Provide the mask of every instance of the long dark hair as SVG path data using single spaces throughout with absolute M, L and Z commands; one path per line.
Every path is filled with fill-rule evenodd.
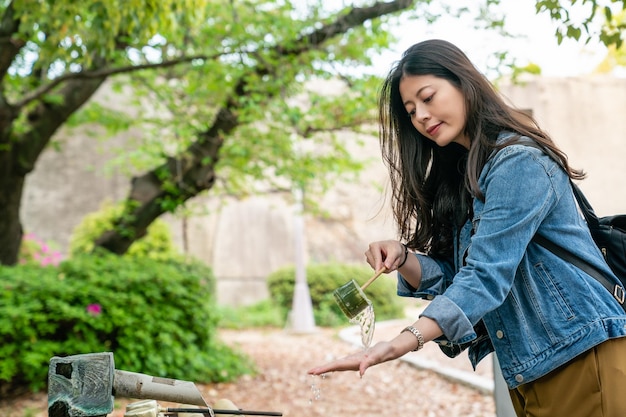
M 485 198 L 478 185 L 479 175 L 489 156 L 496 149 L 509 145 L 522 135 L 531 138 L 543 148 L 552 153 L 571 178 L 580 179 L 584 177 L 584 172 L 569 167 L 566 155 L 556 147 L 547 133 L 541 130 L 532 116 L 507 104 L 484 75 L 480 73 L 464 53 L 453 44 L 442 40 L 428 40 L 414 45 L 405 51 L 400 61 L 395 64 L 382 85 L 379 100 L 380 143 L 384 162 L 389 169 L 394 217 L 398 225 L 400 237 L 411 248 L 435 256 L 449 256 L 452 251 L 452 240 L 455 229 L 461 226 L 470 215 L 472 197 Z M 465 100 L 466 118 L 465 133 L 470 140 L 470 151 L 455 143 L 441 148 L 419 133 L 413 125 L 400 96 L 399 85 L 402 77 L 412 75 L 430 75 L 446 79 L 461 92 Z M 496 145 L 497 136 L 504 131 L 517 133 L 507 143 Z

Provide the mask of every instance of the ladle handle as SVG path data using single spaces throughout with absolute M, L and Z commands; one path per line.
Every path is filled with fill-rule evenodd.
M 362 285 L 361 288 L 362 292 L 364 290 L 375 280 L 384 272 L 386 271 L 386 267 L 384 266 L 376 272 L 373 276 L 369 278 L 367 282 Z

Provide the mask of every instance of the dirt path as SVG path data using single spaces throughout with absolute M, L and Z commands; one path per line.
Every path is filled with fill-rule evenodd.
M 220 332 L 221 339 L 251 356 L 256 362 L 260 372 L 254 377 L 244 377 L 235 383 L 204 385 L 197 385 L 208 403 L 213 405 L 218 399 L 227 398 L 244 410 L 282 412 L 285 417 L 316 417 L 337 415 L 367 417 L 414 415 L 429 417 L 495 417 L 495 406 L 492 396 L 482 394 L 473 389 L 444 379 L 432 372 L 420 370 L 404 362 L 396 361 L 380 365 L 369 370 L 361 380 L 356 373 L 336 373 L 323 378 L 306 375 L 306 370 L 335 356 L 341 356 L 354 351 L 355 347 L 339 339 L 337 330 L 323 329 L 310 334 L 300 335 L 277 329 L 261 329 L 257 330 L 229 330 Z M 47 397 L 44 393 L 11 400 L 0 401 L 0 417 L 47 417 Z M 122 417 L 128 400 L 116 398 L 116 408 L 110 417 Z

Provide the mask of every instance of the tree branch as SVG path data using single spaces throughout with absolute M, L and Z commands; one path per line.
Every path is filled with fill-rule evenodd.
M 94 94 L 103 82 L 104 78 L 90 80 L 86 82 L 80 82 L 73 80 L 64 85 L 60 94 L 64 97 L 63 103 L 59 104 L 40 102 L 27 116 L 29 120 L 29 130 L 23 134 L 21 139 L 14 144 L 16 155 L 19 155 L 19 169 L 22 175 L 31 172 L 40 154 L 48 143 L 50 138 L 63 123 Z
M 68 73 L 53 79 L 50 83 L 43 85 L 27 94 L 20 100 L 14 104 L 14 108 L 20 108 L 48 93 L 57 86 L 66 81 L 80 79 L 100 79 L 119 74 L 133 72 L 146 69 L 165 68 L 197 60 L 211 60 L 221 57 L 223 53 L 212 55 L 207 55 L 187 56 L 172 60 L 149 64 L 131 65 L 114 68 L 103 68 L 95 70 L 72 73 Z
M 358 26 L 371 19 L 403 10 L 411 6 L 416 0 L 397 0 L 389 2 L 378 2 L 369 7 L 356 8 L 352 8 L 350 12 L 331 23 L 323 26 L 310 34 L 302 37 L 298 40 L 293 48 L 276 48 L 281 55 L 296 55 L 311 50 L 310 46 L 318 46 L 327 40 L 352 28 Z
M 245 96 L 248 85 L 247 77 L 242 77 L 233 89 L 232 93 L 218 112 L 213 124 L 206 130 L 197 134 L 197 139 L 179 158 L 171 158 L 164 164 L 134 179 L 128 199 L 139 203 L 129 216 L 117 220 L 115 228 L 106 232 L 96 240 L 95 244 L 112 252 L 120 254 L 125 253 L 133 242 L 140 236 L 144 235 L 148 226 L 166 210 L 162 203 L 169 199 L 180 201 L 185 201 L 202 191 L 212 188 L 217 178 L 215 170 L 219 157 L 219 153 L 226 136 L 230 134 L 240 123 L 237 113 L 242 103 L 237 98 Z M 303 54 L 316 48 L 329 39 L 374 18 L 410 7 L 416 0 L 397 0 L 390 2 L 378 2 L 374 6 L 363 8 L 354 8 L 347 14 L 307 36 L 299 37 L 293 47 L 287 48 L 277 45 L 268 52 L 277 54 L 280 58 Z M 249 72 L 258 75 L 273 75 L 279 67 L 259 60 L 256 67 L 252 68 Z M 164 189 L 162 179 L 165 172 L 169 173 L 170 178 L 177 178 L 178 190 L 174 195 L 171 190 Z M 120 228 L 135 231 L 132 236 L 119 233 Z M 267 92 L 268 98 L 277 93 Z
M 369 7 L 356 8 L 352 8 L 350 12 L 334 21 L 323 26 L 309 35 L 298 38 L 292 47 L 288 48 L 278 45 L 273 48 L 273 51 L 282 57 L 300 55 L 313 50 L 321 45 L 326 41 L 338 35 L 346 32 L 350 29 L 361 25 L 367 21 L 384 15 L 389 14 L 403 10 L 414 4 L 415 0 L 397 0 L 389 2 L 378 2 Z M 242 78 L 233 90 L 233 94 L 228 101 L 224 111 L 229 112 L 237 107 L 236 101 L 236 97 L 244 96 L 247 85 L 245 78 Z M 258 76 L 273 75 L 273 69 L 264 60 L 252 71 Z M 221 126 L 214 126 L 210 129 L 217 132 L 221 130 Z

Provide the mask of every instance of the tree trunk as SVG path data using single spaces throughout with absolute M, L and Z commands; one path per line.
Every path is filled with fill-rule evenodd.
M 188 200 L 202 191 L 212 188 L 215 182 L 215 167 L 219 159 L 219 151 L 223 143 L 222 134 L 226 134 L 236 127 L 237 123 L 235 116 L 229 110 L 221 110 L 212 129 L 200 135 L 200 139 L 189 148 L 184 157 L 178 160 L 171 159 L 163 165 L 139 177 L 133 178 L 131 191 L 127 200 L 134 202 L 129 206 L 136 207 L 123 215 L 114 225 L 114 228 L 102 234 L 95 242 L 95 246 L 104 248 L 116 254 L 122 254 L 126 252 L 133 242 L 145 235 L 149 225 L 166 211 L 164 202 L 169 199 L 179 202 Z M 175 178 L 178 185 L 178 190 L 175 195 L 163 190 L 163 183 L 159 179 L 166 171 L 169 178 Z M 212 162 L 206 164 L 207 159 Z
M 58 94 L 62 95 L 64 99 L 61 104 L 54 105 L 43 102 L 33 108 L 28 116 L 29 128 L 19 136 L 14 135 L 8 126 L 0 136 L 0 264 L 7 265 L 13 265 L 17 263 L 23 232 L 19 213 L 25 178 L 34 168 L 37 160 L 54 134 L 67 120 L 73 113 L 92 97 L 104 81 L 103 79 L 77 80 L 71 80 L 58 90 Z M 11 121 L 15 119 L 15 110 L 5 103 L 0 108 L 0 115 L 10 114 Z
M 0 220 L 0 254 L 0 264 L 13 265 L 17 263 L 19 250 L 23 232 L 19 216 L 20 204 L 24 181 L 24 177 L 14 176 L 2 176 L 2 180 L 0 183 Z

